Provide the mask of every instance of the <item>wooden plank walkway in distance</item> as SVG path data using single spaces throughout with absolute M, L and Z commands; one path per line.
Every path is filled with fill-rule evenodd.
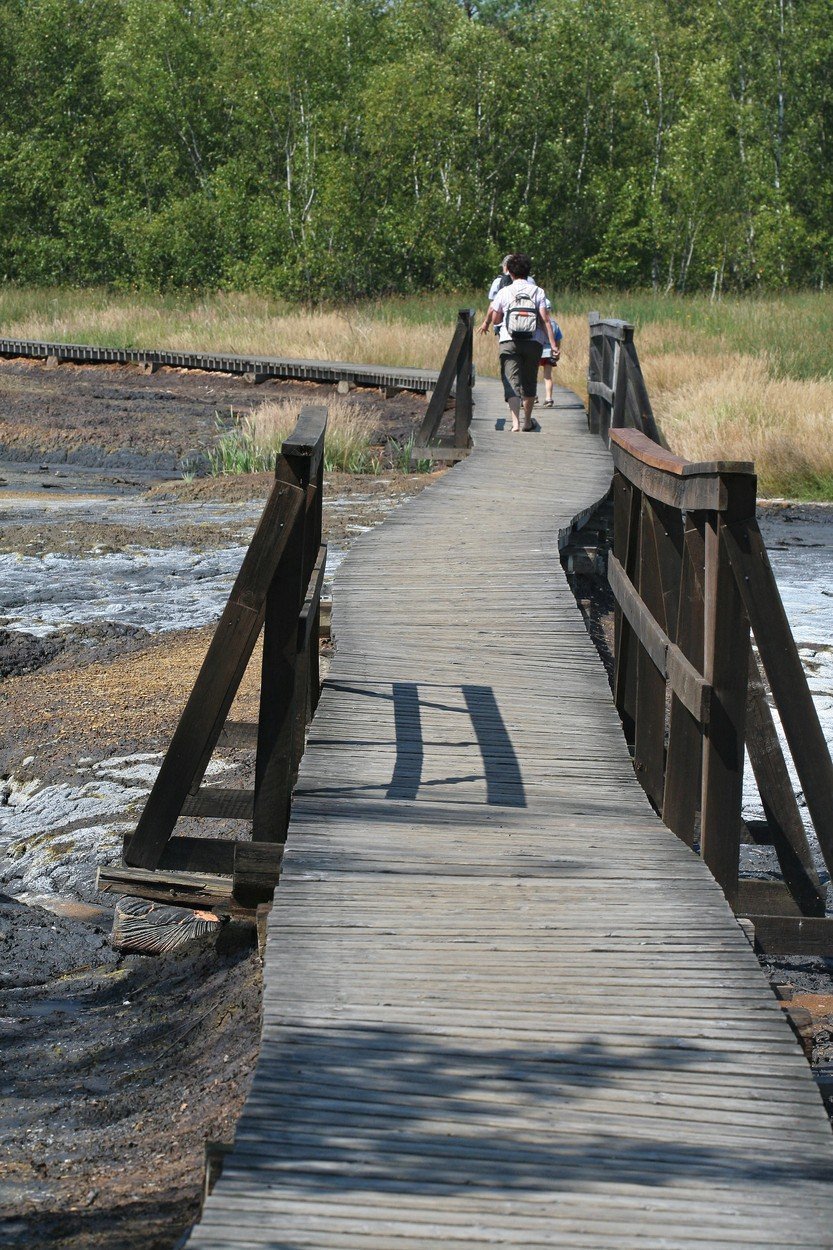
M 231 1156 L 188 1244 L 194 1250 L 246 1247 L 393 1250 L 486 1246 L 693 1250 L 704 1247 L 833 1247 L 833 1139 L 808 1067 L 738 925 L 704 865 L 652 813 L 634 777 L 605 676 L 558 561 L 558 537 L 607 490 L 611 464 L 575 397 L 562 390 L 539 435 L 515 435 L 495 428 L 505 411 L 497 384 L 481 380 L 477 386 L 474 455 L 356 544 L 338 577 L 334 607 L 338 651 L 313 725 L 294 806 L 284 870 L 268 928 L 262 1051 Z

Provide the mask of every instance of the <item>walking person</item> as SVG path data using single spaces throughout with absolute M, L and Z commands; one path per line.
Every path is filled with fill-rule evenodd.
M 511 432 L 533 431 L 532 411 L 537 393 L 537 373 L 544 345 L 548 344 L 553 355 L 558 352 L 544 291 L 529 280 L 531 261 L 525 253 L 513 253 L 505 258 L 505 267 L 512 281 L 498 291 L 492 300 L 483 322 L 478 328 L 479 333 L 486 334 L 492 324 L 498 326 L 500 365 L 505 397 L 512 416 Z
M 540 366 L 543 372 L 545 395 L 542 407 L 553 408 L 553 369 L 557 364 L 560 357 L 563 334 L 559 325 L 552 313 L 552 307 L 550 302 L 547 298 L 545 302 L 547 314 L 551 321 L 555 340 L 555 350 L 550 346 L 549 342 L 544 346 L 540 362 Z
M 501 271 L 491 283 L 488 294 L 488 299 L 490 304 L 500 290 L 512 283 L 512 278 L 509 273 L 507 267 L 507 262 L 510 258 L 509 254 L 503 258 L 501 265 Z M 496 337 L 499 333 L 499 328 L 496 324 L 493 331 Z
M 501 271 L 493 281 L 489 289 L 488 295 L 488 299 L 490 303 L 495 297 L 500 289 L 511 284 L 512 280 L 507 268 L 507 262 L 511 257 L 508 255 L 503 258 L 501 265 Z

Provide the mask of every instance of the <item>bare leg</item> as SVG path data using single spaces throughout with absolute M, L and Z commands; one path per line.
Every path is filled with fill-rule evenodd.
M 522 429 L 529 430 L 533 428 L 533 424 L 532 415 L 536 397 L 532 397 L 525 397 L 523 401 L 524 413 L 525 420 Z
M 545 402 L 551 405 L 553 397 L 553 369 L 551 363 L 545 363 L 543 367 L 545 394 Z
M 512 432 L 517 432 L 520 428 L 520 413 L 521 401 L 516 397 L 512 397 L 507 402 L 513 419 Z

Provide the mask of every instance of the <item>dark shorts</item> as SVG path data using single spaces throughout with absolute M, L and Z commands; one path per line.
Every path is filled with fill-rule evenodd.
M 506 401 L 513 398 L 534 398 L 537 392 L 537 372 L 543 346 L 536 340 L 519 340 L 511 343 L 501 343 L 500 348 L 500 367 Z

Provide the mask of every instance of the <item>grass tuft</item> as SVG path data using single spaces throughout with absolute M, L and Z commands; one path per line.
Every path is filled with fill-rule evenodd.
M 302 405 L 300 401 L 278 400 L 264 402 L 249 414 L 241 416 L 231 411 L 229 423 L 218 418 L 222 431 L 214 449 L 208 453 L 211 475 L 236 474 L 272 471 L 284 439 L 295 427 Z M 379 416 L 377 408 L 362 408 L 345 400 L 332 400 L 328 406 L 328 425 L 325 439 L 324 470 L 354 473 L 378 472 L 376 465 L 380 458 L 371 441 Z

